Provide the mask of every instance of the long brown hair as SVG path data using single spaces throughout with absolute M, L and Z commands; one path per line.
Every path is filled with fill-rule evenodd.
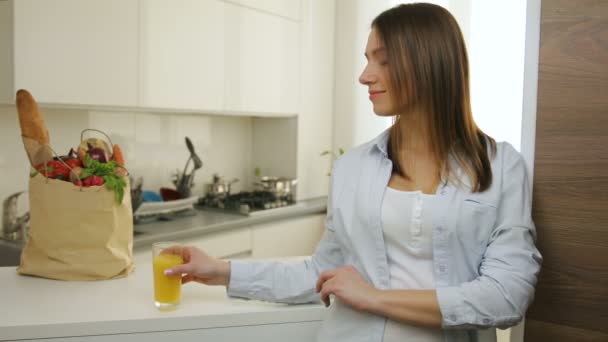
M 431 147 L 435 160 L 439 162 L 441 175 L 449 179 L 454 174 L 448 159 L 452 158 L 470 179 L 473 192 L 483 192 L 492 184 L 492 176 L 489 153 L 496 154 L 496 144 L 494 140 L 479 129 L 472 118 L 469 85 L 469 68 L 466 47 L 461 31 L 454 17 L 445 9 L 437 5 L 422 3 L 397 5 L 379 15 L 371 22 L 386 50 L 390 79 L 389 88 L 400 114 L 416 111 L 425 115 L 423 119 L 430 136 Z M 394 171 L 409 180 L 397 152 L 402 149 L 402 120 L 398 114 L 390 130 L 389 153 L 393 159 Z

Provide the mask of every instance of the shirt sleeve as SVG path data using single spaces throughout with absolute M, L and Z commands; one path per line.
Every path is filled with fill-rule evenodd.
M 237 260 L 231 261 L 231 269 L 230 280 L 227 290 L 229 296 L 285 303 L 297 303 L 316 302 L 320 300 L 319 296 L 315 291 L 316 280 L 323 271 L 343 266 L 344 262 L 340 246 L 336 238 L 333 223 L 332 196 L 333 190 L 332 185 L 328 200 L 324 234 L 317 247 L 310 259 L 294 262 L 250 261 L 245 260 L 241 261 Z
M 479 276 L 474 280 L 455 286 L 437 288 L 437 295 L 442 317 L 442 326 L 447 329 L 458 329 L 500 327 L 506 327 L 514 325 L 521 321 L 534 296 L 534 291 L 543 258 L 535 246 L 536 234 L 534 224 L 531 217 L 531 196 L 524 161 L 520 154 L 507 144 L 502 155 L 501 182 L 501 198 L 498 207 L 496 224 L 493 230 L 479 268 Z

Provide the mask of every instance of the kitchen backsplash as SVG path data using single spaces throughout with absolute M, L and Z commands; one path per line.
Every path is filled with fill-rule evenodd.
M 125 155 L 127 167 L 132 175 L 143 177 L 145 190 L 158 191 L 161 186 L 173 186 L 171 179 L 176 172 L 182 172 L 189 154 L 184 141 L 185 136 L 190 137 L 196 150 L 203 162 L 203 167 L 196 173 L 193 194 L 202 195 L 205 190 L 205 184 L 210 182 L 213 174 L 217 173 L 228 179 L 237 178 L 241 180 L 233 186 L 234 191 L 250 189 L 254 180 L 254 168 L 259 167 L 263 172 L 282 176 L 295 177 L 295 159 L 297 123 L 295 118 L 281 119 L 264 119 L 241 117 L 156 113 L 104 112 L 67 109 L 52 109 L 42 108 L 42 113 L 49 131 L 52 147 L 57 153 L 64 154 L 72 147 L 76 147 L 80 140 L 80 132 L 86 128 L 95 128 L 106 132 L 113 142 L 121 146 Z M 0 107 L 0 194 L 0 200 L 15 192 L 27 190 L 29 167 L 20 137 L 20 128 L 15 108 L 10 106 Z M 22 212 L 28 209 L 25 196 L 19 203 Z

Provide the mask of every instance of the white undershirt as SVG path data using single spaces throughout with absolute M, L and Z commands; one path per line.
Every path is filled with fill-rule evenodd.
M 426 195 L 419 191 L 400 191 L 387 187 L 382 204 L 382 211 L 381 216 L 390 276 L 390 289 L 435 289 L 433 270 L 432 235 L 433 234 L 431 220 L 433 213 L 425 208 L 429 208 L 434 199 L 434 195 Z M 422 341 L 426 342 L 443 341 L 443 331 L 436 329 L 429 329 L 387 320 L 383 342 L 405 341 L 412 342 Z

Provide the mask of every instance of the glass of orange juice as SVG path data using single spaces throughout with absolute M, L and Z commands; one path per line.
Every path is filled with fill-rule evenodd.
M 172 246 L 179 246 L 176 242 L 167 241 L 154 243 L 152 247 L 153 261 L 154 291 L 155 304 L 158 309 L 165 310 L 173 309 L 179 304 L 181 297 L 181 275 L 168 276 L 164 274 L 165 270 L 177 265 L 183 264 L 182 256 L 169 253 L 165 250 Z

